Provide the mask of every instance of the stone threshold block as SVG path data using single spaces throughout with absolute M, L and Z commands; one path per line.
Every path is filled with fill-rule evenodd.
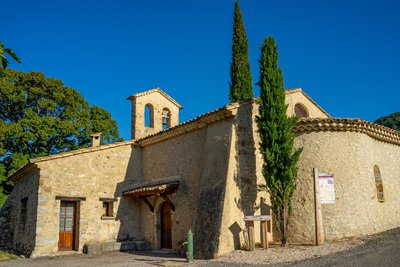
M 150 250 L 150 246 L 149 243 L 143 240 L 139 240 L 137 241 L 128 241 L 118 242 L 114 241 L 98 243 L 86 244 L 83 247 L 83 253 L 88 254 L 97 254 L 109 252 L 120 251 L 146 251 Z

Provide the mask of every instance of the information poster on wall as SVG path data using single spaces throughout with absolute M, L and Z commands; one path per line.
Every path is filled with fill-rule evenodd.
M 325 174 L 319 174 L 318 178 L 320 187 L 320 199 L 322 204 L 334 204 L 335 202 L 334 180 L 334 179 L 333 175 Z

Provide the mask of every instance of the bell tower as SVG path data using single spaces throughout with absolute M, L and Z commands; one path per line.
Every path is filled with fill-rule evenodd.
M 132 104 L 131 117 L 131 138 L 134 139 L 141 138 L 150 135 L 177 125 L 179 122 L 179 111 L 183 107 L 159 88 L 155 88 L 147 91 L 134 94 L 128 97 Z

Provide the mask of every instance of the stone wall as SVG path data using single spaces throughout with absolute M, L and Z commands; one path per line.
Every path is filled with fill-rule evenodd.
M 0 235 L 0 250 L 9 250 L 13 249 L 13 227 L 11 223 L 11 204 L 10 202 L 11 198 L 8 198 L 8 199 L 4 204 L 0 210 L 0 230 L 1 228 Z
M 259 146 L 260 140 L 256 118 L 258 114 L 258 105 L 253 104 L 240 106 L 237 111 L 234 123 L 234 131 L 230 159 L 234 161 L 229 166 L 230 171 L 227 175 L 227 182 L 225 203 L 220 245 L 218 255 L 224 254 L 238 248 L 247 246 L 248 238 L 247 227 L 243 220 L 244 215 L 272 215 L 271 206 L 268 192 L 262 191 L 258 192 L 257 187 L 265 184 L 265 179 L 262 173 L 263 159 L 262 155 L 259 150 Z M 320 108 L 301 92 L 298 88 L 297 90 L 290 90 L 286 95 L 286 105 L 288 103 L 287 116 L 294 116 L 294 107 L 296 103 L 300 103 L 306 107 L 309 113 L 310 117 L 319 118 L 324 118 L 329 117 Z M 261 243 L 261 227 L 260 222 L 255 222 L 255 243 Z M 267 227 L 269 241 L 273 241 L 273 222 L 268 222 Z
M 23 177 L 15 184 L 14 188 L 5 205 L 5 212 L 8 206 L 10 207 L 7 218 L 11 226 L 7 231 L 12 235 L 12 239 L 8 240 L 8 247 L 18 252 L 29 256 L 34 248 L 35 244 L 37 229 L 36 230 L 37 225 L 38 195 L 38 191 L 39 172 L 36 168 Z M 24 225 L 22 219 L 21 208 L 23 199 L 27 199 L 26 206 L 26 221 Z M 7 224 L 6 220 L 4 224 Z
M 176 208 L 172 215 L 172 232 L 173 248 L 179 250 L 188 229 L 194 230 L 195 252 L 197 258 L 213 258 L 242 247 L 248 240 L 246 227 L 243 219 L 244 215 L 263 214 L 270 214 L 268 193 L 264 192 L 257 193 L 257 184 L 263 181 L 261 170 L 262 159 L 258 151 L 259 136 L 253 134 L 257 127 L 254 118 L 258 107 L 254 103 L 240 107 L 237 111 L 236 116 L 210 125 L 205 128 L 155 144 L 143 147 L 143 182 L 154 182 L 176 177 L 182 181 L 176 193 L 171 196 L 171 200 L 175 204 Z M 156 212 L 152 213 L 146 205 L 142 203 L 143 232 L 145 239 L 151 242 L 154 248 L 160 248 L 160 221 L 158 212 L 163 200 L 150 198 L 151 203 L 156 202 Z M 260 224 L 256 221 L 256 242 L 261 242 Z M 269 233 L 269 240 L 272 240 L 272 233 Z
M 171 200 L 175 204 L 176 208 L 172 215 L 172 240 L 174 249 L 180 250 L 186 233 L 191 228 L 194 232 L 196 257 L 213 257 L 219 247 L 219 238 L 223 204 L 226 184 L 227 162 L 229 158 L 231 140 L 232 120 L 225 120 L 195 131 L 155 144 L 143 147 L 143 177 L 146 182 L 157 181 L 174 177 L 181 181 L 177 192 L 171 196 Z M 159 208 L 163 200 L 158 198 L 155 213 L 151 213 L 148 207 L 142 203 L 142 212 L 143 224 L 143 231 L 146 240 L 152 242 L 154 248 L 160 248 L 160 230 Z
M 60 201 L 55 197 L 81 197 L 86 199 L 80 201 L 79 216 L 79 246 L 77 250 L 81 251 L 84 244 L 97 242 L 114 241 L 118 239 L 141 238 L 139 223 L 139 208 L 138 203 L 127 198 L 121 198 L 121 194 L 127 181 L 136 179 L 134 177 L 140 175 L 140 150 L 133 148 L 129 145 L 110 148 L 77 155 L 39 162 L 37 164 L 40 169 L 40 175 L 38 201 L 37 232 L 34 255 L 42 255 L 55 254 L 58 250 L 58 242 Z M 103 203 L 99 198 L 116 198 L 113 210 L 114 219 L 102 219 L 102 207 Z
M 143 147 L 143 175 L 141 183 L 155 183 L 158 181 L 173 179 L 180 179 L 180 184 L 175 194 L 168 196 L 175 206 L 176 210 L 172 214 L 171 218 L 172 236 L 172 243 L 174 250 L 181 246 L 186 233 L 193 225 L 193 219 L 196 208 L 197 195 L 200 181 L 201 181 L 201 163 L 204 156 L 204 146 L 206 135 L 206 128 L 163 142 Z M 155 201 L 152 196 L 149 201 L 156 204 L 154 214 L 140 199 L 136 200 L 141 204 L 141 216 L 143 219 L 143 232 L 145 239 L 151 243 L 153 249 L 159 249 L 161 245 L 161 227 L 160 208 L 164 201 L 160 196 Z
M 245 248 L 248 244 L 248 236 L 246 224 L 243 220 L 245 215 L 270 215 L 270 204 L 267 192 L 257 192 L 257 185 L 265 182 L 261 171 L 262 163 L 262 159 L 258 149 L 259 137 L 257 133 L 257 126 L 255 121 L 255 117 L 258 112 L 258 107 L 255 103 L 238 108 L 234 123 L 233 136 L 231 146 L 232 146 L 230 155 L 229 168 L 227 175 L 226 193 L 224 203 L 224 209 L 221 230 L 220 244 L 217 256 L 222 255 L 236 249 Z M 260 222 L 255 222 L 255 242 L 260 244 L 261 240 Z M 268 234 L 268 240 L 272 241 L 272 231 L 270 230 Z M 271 225 L 269 222 L 269 229 L 271 229 Z
M 290 227 L 290 242 L 313 243 L 315 230 L 314 215 L 313 181 L 312 171 L 314 167 L 318 168 L 321 172 L 334 173 L 336 204 L 322 204 L 323 220 L 326 240 L 335 240 L 346 237 L 366 235 L 383 231 L 400 226 L 400 196 L 398 192 L 400 188 L 400 146 L 376 140 L 364 134 L 353 132 L 322 132 L 303 133 L 296 137 L 295 146 L 304 148 L 299 163 L 298 186 L 293 198 L 293 215 Z M 385 198 L 385 202 L 378 202 L 374 174 L 374 165 L 378 165 L 381 171 Z

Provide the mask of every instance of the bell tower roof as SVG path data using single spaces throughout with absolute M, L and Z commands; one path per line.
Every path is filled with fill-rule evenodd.
M 169 101 L 180 109 L 184 108 L 176 101 L 166 93 L 163 91 L 158 87 L 153 89 L 152 89 L 134 94 L 128 97 L 127 99 L 129 100 L 133 100 L 140 97 L 151 94 L 156 93 L 158 93 L 165 97 Z

